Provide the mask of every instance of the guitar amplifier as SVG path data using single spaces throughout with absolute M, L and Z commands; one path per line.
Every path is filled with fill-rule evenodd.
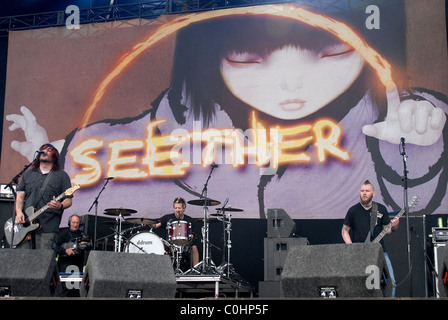
M 448 228 L 433 227 L 432 230 L 432 242 L 435 243 L 444 243 L 448 241 Z

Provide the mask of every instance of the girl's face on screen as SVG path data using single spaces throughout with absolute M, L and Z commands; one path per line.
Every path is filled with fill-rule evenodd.
M 360 74 L 364 64 L 363 58 L 351 47 L 342 43 L 328 46 L 317 52 L 292 46 L 285 46 L 272 52 L 265 56 L 249 52 L 233 52 L 227 55 L 221 62 L 221 74 L 229 90 L 238 98 L 247 104 L 258 110 L 276 118 L 287 120 L 299 119 L 312 114 L 328 104 L 349 88 Z

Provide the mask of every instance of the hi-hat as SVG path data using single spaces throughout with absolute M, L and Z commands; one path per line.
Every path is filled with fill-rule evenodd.
M 137 212 L 137 211 L 132 209 L 118 208 L 108 208 L 110 209 L 105 209 L 105 210 L 104 214 L 108 215 L 119 216 L 128 216 L 132 214 Z
M 199 206 L 204 206 L 204 204 L 207 206 L 215 206 L 220 204 L 221 202 L 216 200 L 210 199 L 198 199 L 196 200 L 191 200 L 187 202 L 189 204 Z
M 125 221 L 130 223 L 144 225 L 150 225 L 155 224 L 159 222 L 158 220 L 154 220 L 146 218 L 127 218 L 129 219 L 125 219 Z

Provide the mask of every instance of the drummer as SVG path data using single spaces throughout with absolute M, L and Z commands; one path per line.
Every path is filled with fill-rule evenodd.
M 184 221 L 191 224 L 191 233 L 192 239 L 190 243 L 191 245 L 191 253 L 190 253 L 192 261 L 192 265 L 195 266 L 199 263 L 199 252 L 196 243 L 198 239 L 194 238 L 194 233 L 193 228 L 194 224 L 194 220 L 189 216 L 184 213 L 186 208 L 186 202 L 182 197 L 177 197 L 173 203 L 174 213 L 168 214 L 160 218 L 160 221 L 151 227 L 156 228 L 166 228 L 169 223 L 176 221 Z

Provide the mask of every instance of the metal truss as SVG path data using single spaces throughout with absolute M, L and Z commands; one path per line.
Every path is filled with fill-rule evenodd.
M 155 0 L 151 1 L 138 3 L 118 4 L 107 6 L 83 9 L 79 7 L 79 23 L 84 24 L 131 19 L 153 19 L 163 14 L 183 13 L 188 12 L 219 9 L 238 6 L 245 6 L 269 3 L 265 0 Z M 72 12 L 58 11 L 48 12 L 4 17 L 0 17 L 0 35 L 6 35 L 9 30 L 19 30 L 43 28 L 64 26 L 68 17 L 72 14 Z M 271 2 L 286 2 L 284 0 L 278 1 L 270 1 Z
M 161 0 L 159 1 L 154 1 L 138 3 L 115 5 L 85 9 L 79 8 L 79 24 L 85 24 L 112 21 L 132 19 L 138 18 L 143 19 L 153 19 L 163 14 L 167 13 L 168 2 L 173 0 Z M 19 30 L 43 28 L 65 26 L 66 20 L 72 13 L 72 11 L 67 12 L 63 11 L 56 11 L 52 12 L 40 13 L 14 16 L 0 17 L 0 35 L 4 35 L 11 30 Z
M 85 24 L 132 19 L 153 19 L 163 14 L 171 14 L 203 11 L 235 7 L 248 6 L 278 3 L 299 3 L 304 6 L 311 5 L 323 8 L 333 11 L 344 10 L 344 11 L 352 9 L 358 6 L 364 6 L 371 0 L 154 0 L 145 2 L 122 4 L 114 4 L 107 6 L 83 9 L 79 7 L 79 24 Z M 0 17 L 0 36 L 6 36 L 10 30 L 21 30 L 65 26 L 67 19 L 73 12 L 57 11 L 53 12 L 39 13 L 4 17 Z M 390 0 L 377 0 L 377 2 L 384 2 Z

